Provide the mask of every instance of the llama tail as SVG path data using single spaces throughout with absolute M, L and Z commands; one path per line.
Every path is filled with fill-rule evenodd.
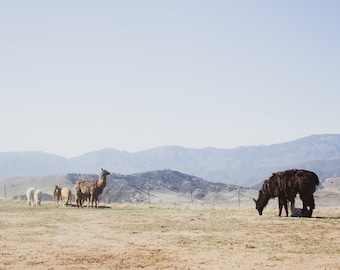
M 319 179 L 317 175 L 316 176 L 316 185 L 319 185 L 320 181 L 319 183 Z

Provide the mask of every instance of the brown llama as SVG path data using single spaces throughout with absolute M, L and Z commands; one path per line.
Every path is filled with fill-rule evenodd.
M 283 192 L 278 188 L 280 185 L 280 177 L 273 177 L 278 175 L 274 173 L 272 177 L 268 179 L 264 181 L 262 188 L 262 190 L 260 190 L 261 197 L 263 197 L 263 193 L 264 194 L 270 195 L 270 198 L 273 198 L 278 197 L 279 211 L 279 216 L 281 216 L 283 207 L 285 208 L 286 216 L 288 216 L 288 200 L 284 192 Z
M 56 185 L 53 190 L 53 197 L 55 205 L 59 205 L 59 201 L 61 200 L 61 192 L 62 188 Z
M 101 195 L 106 185 L 106 176 L 111 174 L 109 172 L 103 169 L 102 170 L 100 176 L 98 180 L 87 180 L 81 179 L 76 182 L 74 190 L 75 190 L 75 195 L 77 208 L 82 207 L 82 202 L 86 200 L 87 200 L 87 207 L 89 207 L 89 203 L 91 203 L 91 207 L 93 208 L 93 202 L 96 201 L 96 207 L 98 207 L 98 199 L 99 195 Z
M 275 173 L 268 179 L 264 181 L 262 188 L 259 192 L 259 196 L 257 200 L 254 200 L 256 204 L 256 208 L 261 216 L 264 208 L 272 197 L 273 198 L 278 197 L 279 201 L 279 215 L 281 215 L 282 208 L 284 205 L 286 212 L 286 216 L 288 216 L 288 210 L 287 201 L 290 201 L 294 206 L 296 194 L 299 193 L 301 199 L 303 203 L 302 214 L 303 217 L 311 217 L 315 204 L 313 195 L 319 182 L 318 176 L 313 172 L 305 170 L 297 169 L 293 169 Z

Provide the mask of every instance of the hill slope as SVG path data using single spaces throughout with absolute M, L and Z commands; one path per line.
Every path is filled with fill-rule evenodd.
M 238 186 L 206 181 L 200 178 L 174 171 L 168 170 L 162 170 L 128 175 L 112 174 L 107 177 L 107 184 L 102 195 L 100 197 L 100 202 L 147 204 L 176 205 L 200 205 L 243 206 L 251 207 L 255 206 L 252 199 L 258 196 L 258 191 Z M 43 200 L 52 200 L 52 190 L 55 185 L 71 187 L 73 193 L 73 188 L 75 183 L 79 178 L 94 179 L 98 179 L 98 176 L 94 174 L 88 175 L 71 173 L 63 176 L 18 177 L 14 177 L 0 180 L 0 186 L 6 187 L 6 199 L 15 198 L 26 199 L 25 192 L 29 186 L 35 187 L 41 189 L 44 194 Z M 340 178 L 330 178 L 321 182 L 315 195 L 317 207 L 338 207 L 340 204 Z M 277 200 L 270 200 L 269 207 L 277 208 Z M 5 197 L 4 191 L 0 190 L 0 199 Z M 301 200 L 297 199 L 297 205 L 301 204 Z
M 252 198 L 257 192 L 257 191 L 242 187 L 211 182 L 175 171 L 167 170 L 162 170 L 128 175 L 112 174 L 107 177 L 107 184 L 102 195 L 100 196 L 100 200 L 106 202 L 124 203 L 159 204 L 181 205 L 186 204 L 217 205 L 223 204 L 236 206 L 240 198 L 240 203 L 248 205 Z M 31 186 L 41 189 L 43 193 L 52 195 L 52 190 L 55 185 L 72 187 L 72 194 L 75 183 L 78 179 L 98 179 L 98 176 L 93 174 L 89 175 L 72 173 L 62 176 L 16 177 L 8 178 L 0 180 L 0 185 L 6 186 L 6 198 L 18 198 L 25 199 L 25 191 Z M 0 191 L 0 198 L 4 198 L 5 194 Z
M 101 167 L 115 173 L 126 174 L 131 174 L 148 171 L 168 169 L 175 170 L 211 181 L 246 186 L 251 186 L 267 178 L 272 172 L 294 168 L 302 168 L 315 171 L 321 179 L 340 176 L 340 135 L 332 134 L 315 135 L 285 143 L 266 146 L 256 146 L 240 147 L 232 149 L 219 149 L 215 148 L 193 149 L 174 146 L 164 146 L 134 153 L 130 153 L 111 149 L 105 149 L 69 159 L 54 155 L 38 152 L 8 152 L 0 153 L 0 179 L 5 177 L 16 176 L 64 174 L 71 172 L 88 173 L 98 173 Z

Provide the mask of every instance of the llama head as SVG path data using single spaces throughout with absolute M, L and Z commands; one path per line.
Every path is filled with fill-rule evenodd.
M 101 177 L 106 177 L 104 176 L 110 175 L 110 172 L 109 172 L 102 168 L 101 171 L 102 169 L 101 173 Z
M 268 199 L 264 192 L 261 189 L 259 192 L 259 196 L 257 200 L 255 198 L 253 199 L 255 203 L 256 207 L 257 211 L 258 209 L 259 215 L 262 215 L 263 210 L 266 205 L 268 201 Z

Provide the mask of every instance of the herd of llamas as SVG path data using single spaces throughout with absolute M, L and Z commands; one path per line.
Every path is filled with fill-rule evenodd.
M 261 190 L 260 189 L 258 199 L 254 199 L 259 215 L 262 215 L 263 210 L 268 203 L 269 200 L 277 197 L 279 206 L 279 216 L 281 216 L 283 206 L 288 217 L 288 203 L 290 203 L 291 217 L 311 217 L 315 206 L 314 197 L 313 195 L 319 182 L 318 176 L 313 172 L 300 169 L 294 169 L 275 173 L 270 177 L 264 181 Z M 99 207 L 99 197 L 103 192 L 106 185 L 106 176 L 111 174 L 107 171 L 102 169 L 98 180 L 79 179 L 76 183 L 74 188 L 76 207 L 83 207 L 84 202 L 87 202 L 87 207 L 95 205 L 95 207 Z M 53 200 L 57 206 L 61 201 L 63 206 L 71 205 L 71 197 L 72 193 L 70 187 L 62 188 L 56 185 L 53 190 Z M 33 188 L 29 188 L 26 193 L 28 205 L 40 206 L 42 194 L 41 190 L 36 190 Z M 295 198 L 298 193 L 303 204 L 303 208 L 295 208 Z
M 76 182 L 74 189 L 76 205 L 78 208 L 83 206 L 83 203 L 87 201 L 87 208 L 91 203 L 91 207 L 93 207 L 93 203 L 95 203 L 95 207 L 99 207 L 99 197 L 103 192 L 106 185 L 106 176 L 111 174 L 107 171 L 101 168 L 101 172 L 98 180 L 94 180 L 80 179 Z M 71 190 L 68 186 L 63 188 L 56 185 L 53 190 L 53 198 L 55 205 L 59 206 L 60 202 L 64 207 L 71 205 L 72 194 Z M 40 189 L 36 190 L 32 187 L 26 191 L 27 201 L 29 206 L 40 206 L 41 204 L 42 193 Z
M 36 190 L 32 187 L 26 191 L 26 193 L 27 201 L 29 206 L 33 205 L 35 206 L 39 206 L 41 205 L 42 195 L 42 191 L 39 189 Z

